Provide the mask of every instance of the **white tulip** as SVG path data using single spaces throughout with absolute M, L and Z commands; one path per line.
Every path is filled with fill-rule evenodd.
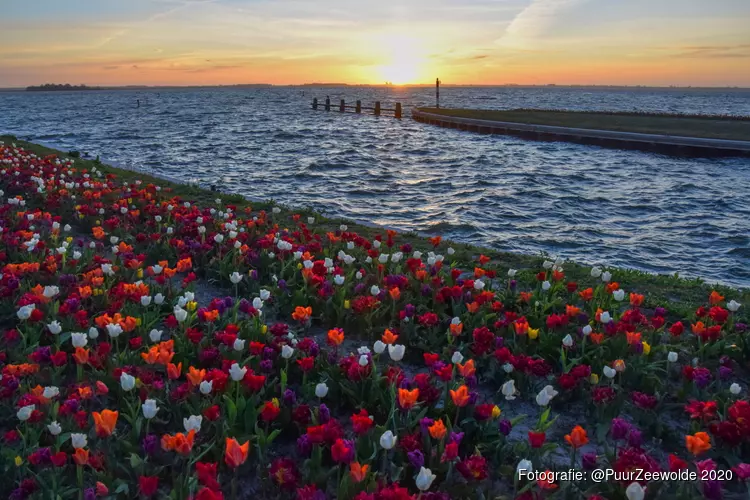
M 607 271 L 604 271 L 601 276 L 601 280 L 604 282 L 609 282 L 611 279 L 611 273 Z
M 504 371 L 504 372 L 509 374 L 513 372 L 514 370 L 514 366 L 510 363 L 504 363 L 502 367 Z
M 625 292 L 623 289 L 619 289 L 613 292 L 613 298 L 618 302 L 623 300 L 625 296 Z
M 558 393 L 551 385 L 547 385 L 540 391 L 536 397 L 536 401 L 539 406 L 547 406 L 549 403 Z
M 387 345 L 380 340 L 377 340 L 374 344 L 373 348 L 375 353 L 378 354 L 382 354 L 385 350 Z
M 59 435 L 62 431 L 62 429 L 60 425 L 57 421 L 52 421 L 47 427 L 49 432 L 54 436 L 55 436 Z
M 672 351 L 668 353 L 668 358 L 667 356 L 668 361 L 673 363 L 677 361 L 678 359 L 678 355 L 676 352 Z
M 600 321 L 602 324 L 606 324 L 610 322 L 612 318 L 611 317 L 609 311 L 605 311 L 600 314 Z
M 543 264 L 543 268 L 545 269 L 549 269 L 553 267 L 554 266 L 554 262 L 550 261 L 544 261 Z
M 235 271 L 229 277 L 230 281 L 234 284 L 238 284 L 242 279 L 242 275 Z
M 391 450 L 395 446 L 398 438 L 394 435 L 392 431 L 388 430 L 381 435 L 379 442 L 381 447 L 386 450 Z
M 642 487 L 638 482 L 633 482 L 625 489 L 625 494 L 628 500 L 643 500 L 645 497 L 646 488 Z
M 123 371 L 120 378 L 120 383 L 121 387 L 124 391 L 128 391 L 132 390 L 135 386 L 135 377 L 130 375 Z
M 152 342 L 156 343 L 161 341 L 162 333 L 164 333 L 160 330 L 156 329 L 152 329 L 149 333 L 149 338 Z
M 240 367 L 238 363 L 233 363 L 230 368 L 229 371 L 230 376 L 233 381 L 238 381 L 242 380 L 245 376 L 247 372 L 247 367 Z
M 54 321 L 46 325 L 49 330 L 53 335 L 57 335 L 62 331 L 62 327 L 61 325 L 58 321 Z
M 30 304 L 20 308 L 17 312 L 17 317 L 21 320 L 28 320 L 32 312 L 35 308 L 35 304 Z
M 582 329 L 582 333 L 586 336 L 590 335 L 591 334 L 593 330 L 591 326 L 589 325 L 585 325 Z
M 365 367 L 369 364 L 369 360 L 367 355 L 366 354 L 362 354 L 361 356 L 360 354 L 359 360 L 358 362 L 361 367 Z
M 73 448 L 77 448 L 84 449 L 87 445 L 87 438 L 86 434 L 80 433 L 73 433 L 70 435 L 71 439 L 71 444 Z
M 533 465 L 531 461 L 527 459 L 523 459 L 518 463 L 516 471 L 520 476 L 521 471 L 524 471 L 526 476 L 527 475 L 532 472 L 533 472 Z
M 234 343 L 233 344 L 233 350 L 238 351 L 236 352 L 241 352 L 244 350 L 246 341 L 242 339 L 235 339 Z
M 388 345 L 388 351 L 389 355 L 392 360 L 397 362 L 402 360 L 404 356 L 405 352 L 405 346 L 396 344 L 394 345 Z
M 462 363 L 464 358 L 460 351 L 456 351 L 452 356 L 451 361 L 455 364 Z
M 283 359 L 287 359 L 291 358 L 294 352 L 293 348 L 287 345 L 284 345 L 281 350 L 281 355 Z
M 159 408 L 156 404 L 156 400 L 152 399 L 146 399 L 142 406 L 142 411 L 144 418 L 149 419 L 153 418 L 158 412 Z
M 551 283 L 548 281 L 544 281 L 542 284 L 542 290 L 546 291 L 550 289 L 551 287 Z
M 71 335 L 71 342 L 74 347 L 86 347 L 88 339 L 87 334 L 78 332 L 72 332 Z
M 379 287 L 376 285 L 372 285 L 371 289 L 370 287 L 370 292 L 372 296 L 376 296 L 379 295 L 380 291 Z
M 427 491 L 430 487 L 436 477 L 436 475 L 431 472 L 431 470 L 422 466 L 418 475 L 416 479 L 416 485 L 420 491 Z
M 265 289 L 261 289 L 259 293 L 260 298 L 262 301 L 266 301 L 270 298 L 271 294 L 271 292 Z
M 321 382 L 316 385 L 315 389 L 315 393 L 316 397 L 320 398 L 324 398 L 328 393 L 329 389 L 327 385 L 325 383 Z
M 571 347 L 573 344 L 573 339 L 570 334 L 568 334 L 563 338 L 562 343 L 565 347 Z
M 45 286 L 43 290 L 43 296 L 47 298 L 51 298 L 59 294 L 59 288 L 56 286 Z
M 334 283 L 339 286 L 343 285 L 345 281 L 345 277 L 341 275 L 335 275 L 333 279 Z
M 27 421 L 31 416 L 31 415 L 35 408 L 35 405 L 28 405 L 20 408 L 17 412 L 17 418 L 21 421 Z
M 515 269 L 509 269 L 507 273 L 507 276 L 511 278 L 515 277 L 517 270 Z
M 616 370 L 608 366 L 604 366 L 603 370 L 603 374 L 608 378 L 610 379 L 614 378 L 616 374 Z
M 54 386 L 48 386 L 44 388 L 43 393 L 43 397 L 47 399 L 51 399 L 59 395 L 60 392 L 58 387 Z
M 504 383 L 501 388 L 502 393 L 508 401 L 515 399 L 516 389 L 514 380 L 511 380 Z
M 741 306 L 742 305 L 734 300 L 731 300 L 726 306 L 728 310 L 732 312 L 736 312 Z
M 737 383 L 732 383 L 729 390 L 732 395 L 739 395 L 741 392 L 741 386 Z
M 88 333 L 88 337 L 93 340 L 99 337 L 99 332 L 97 328 L 92 326 L 92 327 L 89 328 Z
M 261 310 L 263 306 L 263 302 L 259 297 L 255 297 L 253 300 L 252 304 L 253 308 L 257 310 Z
M 597 267 L 592 267 L 591 270 L 591 277 L 598 278 L 602 275 L 602 271 L 601 268 Z
M 450 246 L 447 250 L 447 254 L 449 255 L 453 255 L 455 254 L 455 250 L 451 247 Z
M 142 295 L 140 298 L 140 302 L 142 306 L 146 307 L 150 305 L 152 302 L 152 297 L 148 295 Z
M 183 418 L 183 425 L 187 433 L 193 430 L 197 433 L 201 430 L 201 428 L 203 417 L 202 415 L 192 415 L 188 418 Z
M 175 306 L 174 310 L 173 310 L 176 320 L 181 323 L 185 321 L 187 319 L 188 313 L 187 311 L 183 309 L 179 306 Z
M 212 390 L 213 381 L 202 381 L 199 387 L 200 392 L 205 395 L 211 394 Z
M 154 303 L 157 305 L 161 305 L 164 301 L 165 298 L 164 298 L 163 294 L 159 293 L 157 293 L 154 297 Z
M 116 338 L 120 336 L 122 334 L 123 330 L 123 329 L 120 324 L 114 323 L 110 323 L 106 325 L 106 327 L 108 335 L 112 338 Z

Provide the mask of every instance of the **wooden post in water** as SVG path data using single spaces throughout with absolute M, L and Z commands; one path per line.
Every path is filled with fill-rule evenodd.
M 313 98 L 312 107 L 312 109 L 317 110 L 318 108 L 318 100 L 317 98 Z
M 381 108 L 380 101 L 376 101 L 375 103 L 375 107 L 374 112 L 375 116 L 380 116 L 381 112 Z
M 341 99 L 340 104 L 340 112 L 345 112 L 345 100 L 343 99 Z
M 396 103 L 395 108 L 395 113 L 394 117 L 398 119 L 401 119 L 402 117 L 402 110 L 401 103 Z
M 356 102 L 356 106 L 355 110 L 357 114 L 361 113 L 361 102 L 362 101 L 358 100 Z
M 328 97 L 326 97 L 325 106 L 325 111 L 330 111 L 330 98 Z

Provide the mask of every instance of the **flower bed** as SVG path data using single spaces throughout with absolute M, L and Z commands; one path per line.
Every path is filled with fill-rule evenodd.
M 745 380 L 750 349 L 740 303 L 715 291 L 690 316 L 646 306 L 645 297 L 617 285 L 618 270 L 590 269 L 585 284 L 569 280 L 562 261 L 545 261 L 534 271 L 501 268 L 491 258 L 454 250 L 438 237 L 417 243 L 389 230 L 372 237 L 276 208 L 260 210 L 200 198 L 200 205 L 162 187 L 72 159 L 38 155 L 13 145 L 0 146 L 0 238 L 0 368 L 1 490 L 14 498 L 283 498 L 432 499 L 560 496 L 570 498 L 710 497 L 747 493 L 750 411 Z M 611 469 L 620 475 L 597 483 L 590 477 L 530 476 L 524 472 Z M 635 469 L 699 474 L 690 480 L 638 480 L 625 474 Z

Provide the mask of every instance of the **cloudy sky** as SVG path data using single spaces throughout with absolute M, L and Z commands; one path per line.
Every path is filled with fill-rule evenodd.
M 428 83 L 438 76 L 447 84 L 608 84 L 750 86 L 750 0 L 162 0 L 21 0 L 6 3 L 0 21 L 0 88 L 51 82 L 85 83 L 93 85 L 162 84 L 303 83 L 317 81 L 356 83 Z

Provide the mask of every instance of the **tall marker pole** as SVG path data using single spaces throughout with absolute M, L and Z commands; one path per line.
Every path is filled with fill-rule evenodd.
M 440 109 L 439 98 L 439 90 L 440 82 L 439 78 L 436 78 L 436 108 Z

